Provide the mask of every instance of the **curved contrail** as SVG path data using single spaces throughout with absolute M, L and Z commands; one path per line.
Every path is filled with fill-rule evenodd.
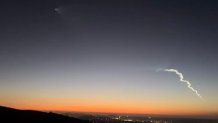
M 181 82 L 183 82 L 187 84 L 188 88 L 192 90 L 199 98 L 203 99 L 203 98 L 198 92 L 196 89 L 194 89 L 189 81 L 182 79 L 184 78 L 182 72 L 181 74 L 178 70 L 174 69 L 164 69 L 164 71 L 168 72 L 172 72 L 176 73 L 179 77 Z

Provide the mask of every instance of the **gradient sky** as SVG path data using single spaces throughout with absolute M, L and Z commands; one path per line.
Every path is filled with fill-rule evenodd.
M 218 58 L 218 2 L 214 0 L 142 0 L 115 0 L 117 1 L 95 0 L 39 0 L 31 1 L 13 0 L 15 1 L 0 2 L 0 105 L 9 106 L 24 109 L 50 110 L 104 112 L 144 113 L 157 114 L 198 115 L 207 115 L 212 116 L 218 114 L 218 100 L 217 96 L 218 84 L 217 80 Z M 184 79 L 189 80 L 194 88 L 198 90 L 205 100 L 205 102 L 201 100 L 183 83 L 179 82 L 179 78 L 173 73 L 160 71 L 159 73 L 155 71 L 161 68 L 173 68 L 178 70 L 183 73 Z

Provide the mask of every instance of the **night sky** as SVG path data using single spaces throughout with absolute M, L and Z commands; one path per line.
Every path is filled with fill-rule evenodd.
M 18 0 L 10 1 L 0 2 L 0 97 L 0 105 L 8 106 L 25 109 L 74 111 L 105 112 L 142 113 L 159 114 L 198 115 L 213 116 L 218 114 L 218 100 L 217 96 L 218 84 L 218 64 L 218 2 L 215 0 L 115 0 L 98 0 L 38 0 L 26 1 Z M 200 100 L 184 83 L 179 82 L 179 78 L 175 74 L 161 71 L 157 72 L 158 69 L 172 69 L 178 69 L 184 75 L 184 79 L 189 80 L 194 88 L 198 90 L 205 100 L 205 101 Z

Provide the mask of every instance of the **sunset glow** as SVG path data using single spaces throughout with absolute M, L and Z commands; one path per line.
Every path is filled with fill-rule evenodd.
M 0 106 L 5 106 L 20 109 L 47 111 L 86 112 L 123 113 L 168 115 L 172 116 L 177 115 L 181 116 L 218 117 L 218 78 L 217 74 L 218 66 L 218 11 L 217 2 L 213 1 L 189 0 L 185 1 L 181 0 L 176 1 L 172 0 L 167 1 L 157 0 L 114 0 L 50 0 L 37 1 L 26 2 L 18 0 L 14 2 L 6 2 L 1 5 L 0 34 Z

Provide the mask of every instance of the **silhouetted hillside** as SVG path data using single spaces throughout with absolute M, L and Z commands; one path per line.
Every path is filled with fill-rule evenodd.
M 70 117 L 64 116 L 59 114 L 51 113 L 47 113 L 38 111 L 26 110 L 19 110 L 11 108 L 5 107 L 0 106 L 0 123 L 10 123 L 8 122 L 15 123 L 13 122 L 20 123 L 89 123 L 89 121 L 82 120 Z
M 189 118 L 191 119 L 183 118 L 179 118 L 171 120 L 174 122 L 172 123 L 218 123 L 218 120 L 212 119 L 193 119 Z

